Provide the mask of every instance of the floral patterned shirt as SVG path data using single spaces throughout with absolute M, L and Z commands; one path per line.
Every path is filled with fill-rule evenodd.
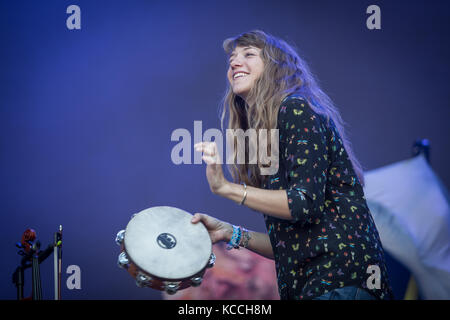
M 289 95 L 281 104 L 278 118 L 280 163 L 278 172 L 267 179 L 263 186 L 267 189 L 286 189 L 292 220 L 284 220 L 264 215 L 266 225 L 273 249 L 276 266 L 279 291 L 281 299 L 312 299 L 337 288 L 352 286 L 366 289 L 379 299 L 392 299 L 392 291 L 389 285 L 383 251 L 377 230 L 366 202 L 362 187 L 345 150 L 341 139 L 331 119 L 328 127 L 326 117 L 313 111 L 306 100 L 299 95 Z M 371 268 L 377 268 L 375 276 L 371 272 Z

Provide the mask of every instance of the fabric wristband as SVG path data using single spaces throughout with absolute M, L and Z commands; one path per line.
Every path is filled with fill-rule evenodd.
M 231 238 L 227 245 L 226 249 L 229 250 L 234 249 L 232 248 L 239 249 L 239 245 L 241 240 L 242 233 L 241 232 L 241 228 L 238 227 L 233 225 L 233 233 Z

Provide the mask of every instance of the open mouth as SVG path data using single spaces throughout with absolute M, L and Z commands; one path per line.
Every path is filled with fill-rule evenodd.
M 249 74 L 243 72 L 240 72 L 236 73 L 233 77 L 233 79 L 236 79 L 245 77 Z

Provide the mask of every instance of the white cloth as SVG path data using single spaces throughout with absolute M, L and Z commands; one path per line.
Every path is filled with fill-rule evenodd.
M 365 173 L 365 196 L 380 235 L 383 248 L 410 270 L 417 282 L 421 296 L 425 299 L 450 299 L 450 221 L 449 200 L 447 191 L 422 155 L 413 158 L 388 165 Z

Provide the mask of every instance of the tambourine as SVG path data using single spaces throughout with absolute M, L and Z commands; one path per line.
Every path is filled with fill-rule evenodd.
M 119 267 L 126 269 L 135 279 L 137 287 L 147 287 L 173 294 L 182 289 L 192 286 L 200 286 L 206 269 L 214 266 L 215 256 L 212 250 L 212 243 L 207 230 L 202 223 L 191 224 L 192 215 L 184 210 L 167 206 L 151 207 L 133 215 L 125 230 L 119 231 L 116 237 L 116 243 L 122 248 L 118 260 Z

